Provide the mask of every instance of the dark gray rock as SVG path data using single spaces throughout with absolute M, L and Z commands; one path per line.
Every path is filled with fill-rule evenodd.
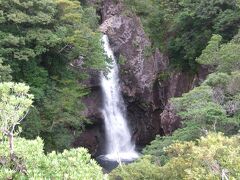
M 128 123 L 132 130 L 132 138 L 136 141 L 137 145 L 145 145 L 155 138 L 156 134 L 165 135 L 170 134 L 181 125 L 181 119 L 177 116 L 173 106 L 168 103 L 170 98 L 180 96 L 191 89 L 205 79 L 208 73 L 208 69 L 204 67 L 200 67 L 198 74 L 193 74 L 182 72 L 171 71 L 169 68 L 169 60 L 167 56 L 163 54 L 157 49 L 152 49 L 151 43 L 144 31 L 140 19 L 135 15 L 128 12 L 121 0 L 104 0 L 100 3 L 93 0 L 89 0 L 89 3 L 93 3 L 101 6 L 99 8 L 101 13 L 102 23 L 100 26 L 100 31 L 108 35 L 112 49 L 119 60 L 121 85 L 121 89 L 127 107 Z M 104 135 L 104 124 L 100 109 L 102 105 L 102 100 L 99 76 L 99 72 L 87 70 L 90 75 L 89 79 L 84 82 L 87 88 L 91 89 L 91 93 L 83 100 L 86 106 L 86 109 L 83 114 L 92 121 L 93 125 L 88 127 L 84 133 L 76 140 L 75 146 L 81 145 L 90 149 L 93 154 L 99 154 L 100 150 L 104 149 L 105 136 Z

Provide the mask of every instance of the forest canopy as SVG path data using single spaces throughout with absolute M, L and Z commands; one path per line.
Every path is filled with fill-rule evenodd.
M 149 1 L 141 0 L 125 0 L 125 2 L 131 11 L 135 12 L 141 18 L 146 31 L 153 42 L 154 46 L 157 47 L 166 52 L 171 60 L 172 66 L 187 71 L 195 71 L 198 66 L 195 60 L 199 55 L 200 57 L 202 51 L 206 46 L 213 34 L 218 34 L 222 36 L 224 42 L 230 41 L 238 31 L 240 22 L 240 10 L 239 1 L 233 0 L 201 0 L 197 1 L 189 0 L 147 0 Z
M 23 0 L 19 1 L 13 0 L 0 0 L 0 7 L 0 82 L 8 81 L 23 82 L 27 83 L 30 87 L 30 91 L 35 97 L 34 104 L 22 126 L 24 131 L 22 135 L 27 138 L 33 138 L 40 136 L 46 140 L 45 151 L 56 150 L 62 150 L 71 146 L 73 135 L 73 131 L 79 134 L 88 122 L 81 114 L 83 106 L 80 100 L 82 96 L 87 95 L 88 91 L 80 82 L 86 77 L 84 72 L 71 66 L 75 60 L 82 61 L 82 69 L 89 67 L 99 69 L 103 69 L 105 59 L 100 41 L 101 35 L 97 30 L 98 18 L 96 11 L 93 7 L 81 6 L 79 1 L 75 0 Z

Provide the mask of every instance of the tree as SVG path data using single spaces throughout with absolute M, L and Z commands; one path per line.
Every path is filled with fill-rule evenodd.
M 211 133 L 205 137 L 201 137 L 197 142 L 192 142 L 176 143 L 165 149 L 165 151 L 171 159 L 166 165 L 162 167 L 162 179 L 199 179 L 231 179 L 238 178 L 240 174 L 240 161 L 239 136 L 227 137 L 220 133 L 219 134 Z
M 240 123 L 240 74 L 239 69 L 240 56 L 238 51 L 240 42 L 240 34 L 238 33 L 229 43 L 222 43 L 222 37 L 219 35 L 213 35 L 207 46 L 203 51 L 201 56 L 197 60 L 198 62 L 215 68 L 216 72 L 210 74 L 204 82 L 198 87 L 196 87 L 189 92 L 184 94 L 180 97 L 171 99 L 171 102 L 177 113 L 182 118 L 182 127 L 178 129 L 170 136 L 161 137 L 157 136 L 155 140 L 151 142 L 151 144 L 144 149 L 144 154 L 149 154 L 154 156 L 163 164 L 169 161 L 169 159 L 164 152 L 164 148 L 174 143 L 174 141 L 188 141 L 195 140 L 209 131 L 222 132 L 227 135 L 233 135 L 239 133 Z
M 231 41 L 227 43 L 221 44 L 222 37 L 219 35 L 213 35 L 207 46 L 202 52 L 201 56 L 195 60 L 201 64 L 216 66 L 217 67 L 217 71 L 230 73 L 231 72 L 235 71 L 240 70 L 240 50 L 239 52 L 240 44 L 240 30 L 239 32 Z
M 214 34 L 220 34 L 223 38 L 224 42 L 230 41 L 237 32 L 239 27 L 240 17 L 240 10 L 238 2 L 235 0 L 203 0 L 199 1 L 185 0 L 150 0 L 146 1 L 130 0 L 124 0 L 142 19 L 142 21 L 147 32 L 153 42 L 154 46 L 156 46 L 166 53 L 167 53 L 170 59 L 170 63 L 176 68 L 176 67 L 186 71 L 194 71 L 198 66 L 195 60 L 197 57 L 201 55 L 201 51 L 205 48 L 213 33 Z
M 122 169 L 120 167 L 113 171 L 110 175 L 110 179 L 132 179 L 130 180 L 147 179 L 159 180 L 162 179 L 172 179 L 176 180 L 187 179 L 218 179 L 216 180 L 225 179 L 237 179 L 240 175 L 240 139 L 239 135 L 234 136 L 230 137 L 225 136 L 221 133 L 210 133 L 206 136 L 203 136 L 195 142 L 178 142 L 178 141 L 167 147 L 164 150 L 165 155 L 169 160 L 166 164 L 162 164 L 152 158 L 146 156 L 134 163 L 129 165 L 123 166 Z
M 0 59 L 0 82 L 9 81 L 13 80 L 12 79 L 11 75 L 9 74 L 12 72 L 11 69 L 9 65 L 5 66 L 7 65 L 3 65 L 3 62 L 1 58 Z
M 177 141 L 181 142 L 190 141 L 194 141 L 203 135 L 204 135 L 204 133 L 201 128 L 202 128 L 201 125 L 195 122 L 184 122 L 181 128 L 177 129 L 172 135 L 168 136 L 162 136 L 162 137 L 158 135 L 151 143 L 151 144 L 146 146 L 143 151 L 143 154 L 146 155 L 150 155 L 152 156 L 162 165 L 166 164 L 170 159 L 169 158 L 166 154 L 165 152 L 165 148 L 166 148 Z
M 33 95 L 29 94 L 29 87 L 22 83 L 4 82 L 6 83 L 0 83 L 0 132 L 9 139 L 9 146 L 5 140 L 0 143 L 0 179 L 75 179 L 92 179 L 96 180 L 104 178 L 101 167 L 97 165 L 95 161 L 91 159 L 91 155 L 83 148 L 73 149 L 69 151 L 65 151 L 60 154 L 53 151 L 52 153 L 45 155 L 43 149 L 43 142 L 39 137 L 35 140 L 28 140 L 17 137 L 14 141 L 14 131 L 16 128 L 25 117 L 33 101 Z M 8 160 L 4 157 L 7 157 L 8 149 L 10 152 L 10 159 Z
M 24 119 L 26 115 L 28 110 L 32 104 L 33 100 L 33 95 L 29 94 L 28 95 L 29 87 L 22 83 L 17 83 L 9 82 L 7 83 L 0 83 L 0 130 L 3 134 L 4 135 L 8 137 L 9 141 L 9 142 L 10 159 L 12 159 L 14 154 L 14 135 L 15 127 Z
M 58 150 L 62 150 L 70 147 L 73 141 L 73 136 L 79 134 L 87 121 L 83 118 L 80 118 L 83 105 L 81 99 L 86 93 L 85 88 L 81 83 L 86 76 L 83 71 L 87 68 L 102 69 L 105 63 L 105 57 L 100 39 L 102 34 L 97 31 L 98 16 L 94 8 L 82 6 L 78 0 L 0 0 L 0 53 L 3 63 L 0 63 L 0 82 L 4 77 L 4 81 L 11 79 L 5 77 L 11 67 L 11 78 L 16 82 L 26 82 L 30 87 L 30 93 L 34 95 L 34 103 L 35 109 L 31 109 L 23 127 L 23 136 L 29 138 L 34 138 L 37 134 L 46 139 L 45 151 Z M 36 131 L 32 134 L 33 131 L 26 130 L 29 126 L 35 127 Z M 58 139 L 61 134 L 66 134 L 64 140 Z
M 91 159 L 91 155 L 88 153 L 87 149 L 81 148 L 66 150 L 62 153 L 53 152 L 49 154 L 44 154 L 44 147 L 43 140 L 39 137 L 34 140 L 25 140 L 27 139 L 17 137 L 15 140 L 15 153 L 21 162 L 20 165 L 25 168 L 26 173 L 19 172 L 19 165 L 17 169 L 10 166 L 5 162 L 3 157 L 7 156 L 7 152 L 8 146 L 5 141 L 0 143 L 0 179 L 54 179 L 89 180 L 97 180 L 104 179 L 102 168 L 97 164 L 95 160 Z
M 138 161 L 128 165 L 123 165 L 123 166 L 113 170 L 110 174 L 109 177 L 110 180 L 117 180 L 115 179 L 124 180 L 157 180 L 159 179 L 159 175 L 161 172 L 160 166 L 159 166 L 153 162 L 151 156 L 145 156 L 138 160 Z

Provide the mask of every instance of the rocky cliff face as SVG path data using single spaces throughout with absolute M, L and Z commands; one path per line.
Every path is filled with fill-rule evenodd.
M 121 85 L 122 92 L 124 96 L 127 107 L 129 123 L 132 128 L 133 136 L 137 144 L 144 144 L 150 141 L 154 137 L 156 133 L 161 133 L 159 127 L 160 126 L 159 121 L 153 119 L 153 112 L 159 107 L 154 107 L 154 96 L 153 89 L 156 78 L 160 68 L 160 64 L 157 63 L 165 60 L 157 50 L 154 54 L 148 52 L 151 48 L 151 43 L 144 32 L 140 19 L 134 15 L 130 14 L 126 15 L 127 11 L 122 2 L 108 0 L 103 2 L 102 17 L 103 22 L 99 29 L 103 32 L 107 34 L 110 40 L 111 46 L 119 60 L 120 67 Z
M 101 4 L 101 8 L 102 23 L 100 26 L 100 31 L 108 35 L 112 47 L 119 62 L 120 68 L 121 88 L 127 108 L 129 124 L 132 129 L 132 136 L 137 145 L 145 145 L 155 138 L 156 134 L 166 135 L 170 133 L 180 126 L 180 118 L 176 116 L 173 108 L 168 102 L 169 98 L 182 95 L 182 93 L 187 92 L 205 76 L 205 70 L 200 71 L 200 75 L 193 75 L 181 72 L 170 72 L 168 68 L 168 58 L 157 49 L 152 53 L 151 43 L 144 31 L 140 19 L 136 16 L 128 11 L 121 0 L 103 0 Z M 93 121 L 93 125 L 88 128 L 76 141 L 74 145 L 78 146 L 81 145 L 89 148 L 92 154 L 96 153 L 99 154 L 99 149 L 103 149 L 104 139 L 103 119 L 100 111 L 102 99 L 101 98 L 101 90 L 99 84 L 98 72 L 91 72 L 91 78 L 85 83 L 91 90 L 91 94 L 83 100 L 86 105 L 85 116 Z M 88 3 L 97 3 L 93 0 L 89 0 Z

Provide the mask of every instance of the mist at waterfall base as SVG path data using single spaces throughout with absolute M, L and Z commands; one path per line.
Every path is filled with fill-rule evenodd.
M 106 148 L 106 154 L 98 157 L 97 159 L 99 163 L 103 166 L 111 166 L 106 168 L 111 169 L 118 165 L 118 163 L 126 162 L 131 162 L 138 158 L 139 154 L 135 150 L 135 145 L 132 141 L 131 134 L 127 124 L 126 113 L 124 102 L 121 94 L 119 82 L 119 75 L 118 66 L 112 50 L 110 46 L 109 41 L 107 35 L 103 35 L 102 40 L 104 49 L 107 56 L 111 62 L 109 62 L 109 68 L 106 73 L 102 73 L 101 78 L 101 86 L 103 93 L 103 107 L 102 112 L 104 119 L 105 124 L 106 140 L 107 141 Z

